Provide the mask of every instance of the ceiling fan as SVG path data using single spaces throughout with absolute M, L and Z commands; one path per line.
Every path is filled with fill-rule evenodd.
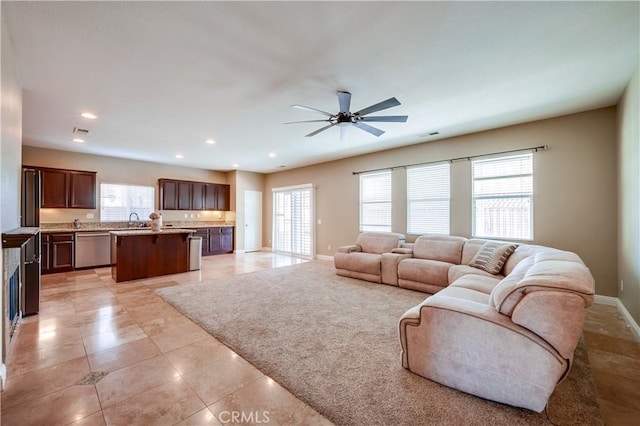
M 306 135 L 306 137 L 312 137 L 325 130 L 337 125 L 342 126 L 352 125 L 377 137 L 385 133 L 384 131 L 369 125 L 365 122 L 406 122 L 409 116 L 366 116 L 369 114 L 397 106 L 402 104 L 394 97 L 355 112 L 350 112 L 351 93 L 343 91 L 337 91 L 340 111 L 334 114 L 314 108 L 296 104 L 291 106 L 296 108 L 318 112 L 328 117 L 327 119 L 319 120 L 309 120 L 284 123 L 288 124 L 318 122 L 325 122 L 330 123 L 325 126 Z

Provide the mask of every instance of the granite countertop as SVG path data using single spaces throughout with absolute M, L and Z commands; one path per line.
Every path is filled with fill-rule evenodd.
M 55 233 L 92 232 L 128 231 L 134 231 L 138 230 L 141 231 L 150 230 L 150 227 L 103 227 L 85 226 L 87 227 L 75 228 L 71 227 L 63 228 L 65 227 L 53 228 L 40 228 L 40 232 L 44 234 Z M 234 225 L 224 224 L 218 224 L 214 225 L 210 224 L 200 224 L 196 225 L 182 225 L 173 227 L 171 226 L 167 226 L 163 227 L 163 230 L 178 229 L 193 229 L 217 227 L 234 227 Z
M 118 236 L 126 236 L 147 235 L 170 234 L 174 234 L 191 233 L 196 232 L 192 229 L 176 228 L 164 228 L 159 231 L 154 231 L 149 228 L 145 229 L 140 229 L 118 230 L 113 230 L 109 233 Z

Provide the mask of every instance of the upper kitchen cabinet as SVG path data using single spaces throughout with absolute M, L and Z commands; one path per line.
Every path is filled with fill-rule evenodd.
M 80 171 L 58 169 L 40 168 L 41 172 L 41 208 L 71 208 L 96 209 L 96 172 Z
M 193 182 L 191 186 L 192 191 L 191 192 L 191 198 L 192 206 L 193 210 L 206 210 L 205 201 L 205 186 L 209 184 L 197 182 Z
M 192 183 L 184 181 L 178 181 L 178 210 L 194 210 L 192 203 Z
M 205 210 L 230 211 L 230 186 L 222 184 L 205 184 Z
M 178 182 L 174 180 L 163 179 L 159 179 L 159 194 L 160 210 L 178 210 Z
M 72 208 L 96 209 L 96 172 L 88 172 L 70 171 L 69 188 L 70 188 L 69 207 Z
M 166 179 L 159 179 L 159 188 L 160 194 L 159 199 L 160 209 L 165 210 L 209 210 L 226 211 L 230 210 L 230 185 Z

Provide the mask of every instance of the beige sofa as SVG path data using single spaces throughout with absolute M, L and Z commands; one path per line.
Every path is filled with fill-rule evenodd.
M 382 254 L 389 252 L 405 243 L 405 237 L 403 234 L 382 232 L 363 232 L 357 237 L 356 244 L 345 246 L 339 248 L 339 252 L 334 255 L 334 262 L 337 274 L 340 275 L 379 283 L 384 281 L 382 279 L 383 274 L 393 276 L 397 275 L 395 269 L 388 271 L 383 271 L 382 260 Z M 387 265 L 384 266 L 388 269 Z
M 412 372 L 442 384 L 488 399 L 541 412 L 555 387 L 568 373 L 584 322 L 585 310 L 593 302 L 594 280 L 588 269 L 576 254 L 547 247 L 521 244 L 510 254 L 508 244 L 451 236 L 421 236 L 413 243 L 383 254 L 381 264 L 386 266 L 383 283 L 434 294 L 406 312 L 400 320 L 399 329 L 403 366 Z M 482 258 L 494 246 L 502 250 L 504 264 L 482 263 Z M 469 266 L 474 262 L 493 271 L 489 273 L 479 267 Z

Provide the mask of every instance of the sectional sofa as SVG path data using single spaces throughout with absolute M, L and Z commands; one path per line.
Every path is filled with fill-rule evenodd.
M 575 253 L 537 245 L 509 243 L 452 236 L 419 236 L 414 243 L 405 244 L 403 234 L 362 233 L 354 245 L 343 248 L 333 257 L 338 274 L 430 293 L 422 303 L 409 309 L 398 321 L 403 366 L 414 373 L 442 384 L 488 399 L 541 412 L 555 387 L 569 373 L 575 348 L 581 335 L 586 308 L 593 303 L 594 281 L 589 270 Z M 371 247 L 378 247 L 377 253 L 365 253 Z

